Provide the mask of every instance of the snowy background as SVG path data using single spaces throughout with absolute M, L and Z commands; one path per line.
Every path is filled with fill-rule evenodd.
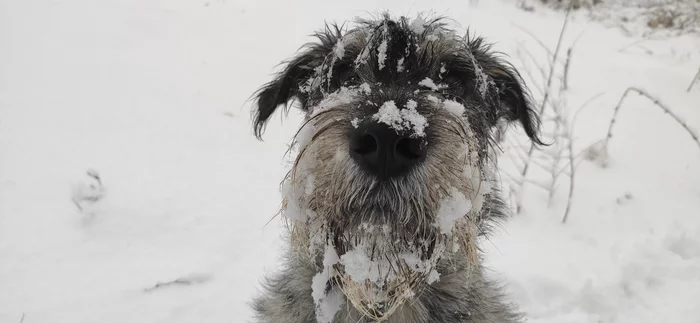
M 277 63 L 293 54 L 324 21 L 343 21 L 387 9 L 396 14 L 413 15 L 424 10 L 448 16 L 493 42 L 526 75 L 534 96 L 540 101 L 549 71 L 547 50 L 555 49 L 566 12 L 514 1 L 435 1 L 431 4 L 406 1 L 289 2 L 205 0 L 0 0 L 0 322 L 27 322 L 250 322 L 249 302 L 265 272 L 273 272 L 279 263 L 283 229 L 278 218 L 271 221 L 280 204 L 279 184 L 287 168 L 283 154 L 301 118 L 294 112 L 283 122 L 275 115 L 262 142 L 254 140 L 250 124 L 250 95 L 269 78 Z M 687 132 L 650 100 L 633 93 L 623 102 L 606 155 L 594 144 L 605 137 L 614 108 L 627 86 L 638 86 L 662 101 L 697 134 L 700 127 L 700 84 L 686 91 L 700 65 L 700 37 L 695 33 L 649 32 L 647 20 L 615 16 L 603 22 L 584 11 L 573 12 L 563 38 L 552 104 L 564 120 L 576 154 L 575 188 L 568 222 L 561 224 L 568 198 L 569 176 L 565 170 L 552 187 L 548 167 L 553 155 L 557 166 L 568 170 L 560 144 L 532 156 L 542 167 L 533 166 L 523 186 L 518 177 L 527 148 L 518 148 L 519 131 L 512 132 L 501 161 L 504 185 L 513 189 L 511 202 L 522 210 L 483 244 L 493 276 L 507 284 L 510 295 L 533 322 L 661 322 L 700 323 L 700 149 Z M 559 87 L 567 48 L 571 48 L 566 91 Z

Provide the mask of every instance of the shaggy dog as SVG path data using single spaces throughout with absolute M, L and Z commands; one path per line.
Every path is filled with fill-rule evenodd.
M 393 19 L 387 15 L 378 19 L 357 21 L 353 28 L 329 26 L 316 34 L 316 40 L 291 59 L 277 76 L 256 93 L 255 134 L 260 137 L 272 112 L 295 101 L 307 117 L 291 145 L 297 157 L 283 184 L 283 216 L 290 228 L 289 246 L 284 267 L 266 281 L 264 294 L 254 301 L 257 321 L 270 323 L 445 322 L 503 323 L 520 321 L 518 312 L 505 301 L 497 286 L 485 278 L 478 242 L 494 223 L 505 218 L 507 210 L 500 197 L 495 174 L 495 138 L 501 125 L 518 122 L 532 141 L 541 144 L 538 134 L 539 122 L 518 72 L 497 56 L 481 38 L 457 35 L 443 19 L 405 18 Z

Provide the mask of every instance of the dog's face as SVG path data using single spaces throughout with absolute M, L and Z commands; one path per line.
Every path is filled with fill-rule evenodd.
M 292 225 L 295 245 L 310 254 L 320 273 L 315 279 L 322 288 L 314 287 L 314 298 L 321 308 L 333 276 L 338 287 L 361 313 L 379 319 L 388 315 L 423 284 L 429 284 L 439 277 L 435 267 L 441 259 L 462 252 L 468 260 L 476 258 L 475 238 L 488 222 L 497 201 L 492 162 L 493 132 L 499 122 L 519 122 L 533 142 L 540 143 L 537 133 L 538 120 L 531 108 L 528 95 L 516 71 L 494 55 L 481 39 L 458 36 L 440 21 L 383 18 L 379 20 L 361 21 L 356 28 L 346 31 L 328 27 L 317 35 L 318 40 L 292 59 L 281 73 L 257 93 L 257 109 L 255 113 L 255 132 L 260 136 L 267 120 L 279 106 L 287 106 L 295 98 L 307 117 L 295 139 L 294 146 L 298 152 L 295 164 L 285 182 L 285 215 Z

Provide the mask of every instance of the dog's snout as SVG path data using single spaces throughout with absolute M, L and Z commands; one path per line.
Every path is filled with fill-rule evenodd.
M 427 152 L 425 139 L 420 137 L 414 138 L 399 133 L 385 124 L 373 123 L 361 125 L 350 136 L 349 148 L 351 157 L 365 170 L 382 178 L 387 178 L 399 176 L 405 174 L 422 161 L 424 160 Z

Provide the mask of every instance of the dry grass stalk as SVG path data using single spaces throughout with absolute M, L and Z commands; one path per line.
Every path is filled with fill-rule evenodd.
M 570 181 L 569 182 L 569 189 L 566 208 L 562 220 L 563 225 L 567 222 L 571 209 L 573 202 L 573 195 L 574 195 L 576 168 L 575 159 L 578 154 L 574 155 L 574 148 L 573 144 L 575 121 L 581 111 L 592 102 L 604 93 L 599 93 L 586 101 L 577 111 L 572 120 L 569 134 L 570 136 L 567 147 L 569 152 L 569 160 L 568 164 Z
M 608 128 L 607 135 L 603 143 L 603 151 L 608 156 L 608 148 L 609 142 L 612 137 L 613 126 L 616 122 L 622 104 L 629 93 L 635 92 L 645 97 L 653 102 L 655 106 L 660 108 L 682 127 L 685 129 L 698 146 L 700 149 L 700 140 L 697 133 L 690 128 L 688 124 L 671 111 L 671 109 L 657 98 L 650 94 L 644 90 L 634 87 L 629 87 L 624 92 L 615 108 L 613 115 Z
M 554 78 L 555 63 L 562 43 L 564 34 L 569 20 L 573 5 L 573 1 L 570 1 L 566 14 L 564 22 L 560 31 L 559 38 L 551 60 L 549 74 L 546 85 L 543 99 L 540 107 L 538 113 L 541 117 L 543 115 L 549 98 L 552 82 Z M 529 170 L 530 160 L 532 157 L 535 147 L 534 143 L 531 143 L 527 155 L 526 163 L 521 173 L 521 178 L 526 178 L 527 174 Z M 516 213 L 520 213 L 522 209 L 522 206 L 518 200 L 516 203 Z
M 698 71 L 693 78 L 687 90 L 687 92 L 691 92 L 690 91 L 694 85 L 700 78 L 700 69 L 699 67 Z

